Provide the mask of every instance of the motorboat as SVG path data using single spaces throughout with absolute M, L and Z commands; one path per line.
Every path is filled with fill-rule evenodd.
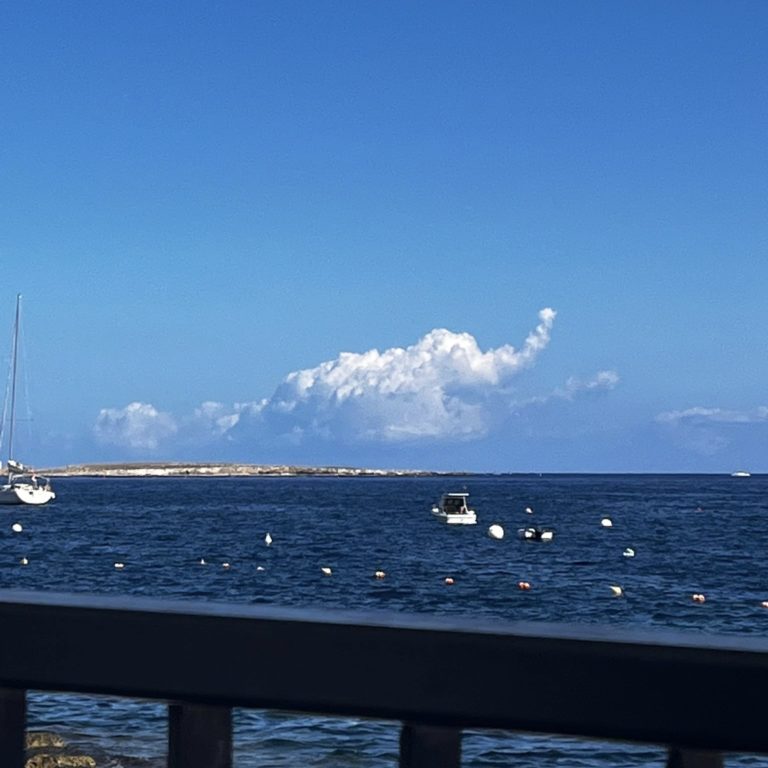
M 21 295 L 17 294 L 11 360 L 10 391 L 10 407 L 7 425 L 9 430 L 8 443 L 8 459 L 6 463 L 7 481 L 0 486 L 0 504 L 5 505 L 17 504 L 42 505 L 54 499 L 55 495 L 48 480 L 39 476 L 19 462 L 13 459 L 13 450 L 16 407 L 16 388 Z M 0 444 L 5 431 L 6 423 L 0 424 Z
M 532 541 L 540 541 L 544 542 L 553 540 L 554 535 L 554 531 L 550 529 L 545 529 L 538 527 L 527 527 L 517 530 L 521 539 Z
M 751 473 L 750 473 L 746 471 L 736 471 L 732 473 L 731 472 L 731 477 L 737 477 L 742 478 L 751 477 Z
M 447 524 L 458 524 L 471 525 L 476 524 L 477 520 L 476 512 L 469 507 L 469 494 L 465 492 L 458 492 L 454 493 L 447 493 L 442 496 L 439 504 L 432 507 L 432 513 L 443 522 Z

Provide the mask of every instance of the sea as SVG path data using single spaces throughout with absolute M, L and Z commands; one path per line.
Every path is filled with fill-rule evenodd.
M 501 622 L 548 622 L 682 630 L 701 634 L 764 635 L 768 629 L 768 559 L 768 476 L 660 475 L 479 475 L 458 477 L 59 478 L 55 482 L 57 500 L 44 508 L 6 507 L 0 513 L 0 588 L 166 598 L 187 600 L 468 617 Z M 235 767 L 302 766 L 329 768 L 380 768 L 397 766 L 399 724 L 356 718 L 328 718 L 271 711 L 235 711 Z M 29 696 L 29 729 L 54 731 L 84 753 L 99 755 L 99 766 L 159 768 L 165 764 L 166 707 L 154 702 L 33 692 Z M 509 766 L 664 766 L 665 753 L 656 747 L 494 731 L 466 731 L 461 745 L 464 766 Z M 429 511 L 443 492 L 468 491 L 479 520 L 476 526 L 444 526 Z M 554 530 L 552 542 L 523 541 L 517 530 L 533 525 Z M 728 764 L 768 766 L 768 757 L 728 757 Z M 505 529 L 502 540 L 488 536 L 493 523 Z M 611 586 L 622 586 L 623 596 L 615 598 Z M 704 594 L 705 602 L 694 602 L 692 594 Z

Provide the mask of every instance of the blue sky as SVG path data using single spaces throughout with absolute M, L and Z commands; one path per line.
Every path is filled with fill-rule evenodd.
M 18 458 L 44 465 L 100 460 L 197 459 L 514 471 L 768 471 L 768 368 L 765 288 L 768 283 L 768 7 L 765 3 L 459 2 L 23 3 L 4 6 L 0 19 L 0 257 L 4 276 L 0 310 L 10 332 L 15 292 L 24 294 L 25 403 Z

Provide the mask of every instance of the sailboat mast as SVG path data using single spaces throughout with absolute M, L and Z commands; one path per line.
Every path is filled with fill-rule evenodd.
M 9 459 L 13 459 L 13 444 L 15 420 L 16 388 L 19 326 L 20 316 L 20 306 L 21 294 L 17 294 L 16 301 L 16 308 L 14 326 L 12 357 L 12 371 L 11 394 L 10 416 L 9 437 Z

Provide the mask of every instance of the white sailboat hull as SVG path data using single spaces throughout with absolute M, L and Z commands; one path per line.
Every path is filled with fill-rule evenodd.
M 6 483 L 0 487 L 0 504 L 5 505 L 25 504 L 30 505 L 42 505 L 47 503 L 55 498 L 55 493 L 50 489 L 40 487 L 36 487 L 30 483 Z

